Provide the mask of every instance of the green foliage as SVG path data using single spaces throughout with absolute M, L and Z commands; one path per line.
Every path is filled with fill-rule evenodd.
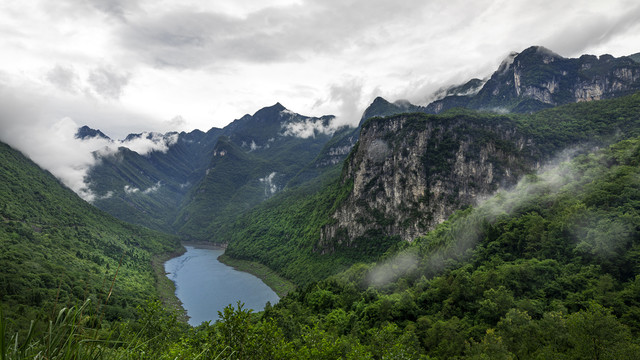
M 23 323 L 28 319 L 53 319 L 60 308 L 83 303 L 85 299 L 91 299 L 104 320 L 110 321 L 135 317 L 135 307 L 146 299 L 156 296 L 154 274 L 149 263 L 154 254 L 175 251 L 179 245 L 175 238 L 122 222 L 88 204 L 63 185 L 50 174 L 46 173 L 21 154 L 4 144 L 0 144 L 0 264 L 0 301 L 7 317 Z M 9 324 L 9 331 L 16 330 Z
M 131 223 L 138 224 L 169 233 L 173 232 L 171 225 L 176 216 L 189 187 L 200 177 L 204 176 L 205 168 L 209 161 L 211 152 L 222 130 L 214 128 L 205 134 L 198 130 L 188 133 L 173 134 L 178 140 L 168 148 L 166 152 L 153 151 L 143 156 L 122 146 L 116 154 L 100 155 L 100 161 L 90 169 L 87 179 L 90 188 L 97 196 L 94 205 L 118 218 Z
M 278 104 L 274 107 L 262 109 L 252 117 L 242 118 L 236 126 L 232 124 L 225 128 L 229 136 L 221 136 L 213 150 L 213 156 L 202 179 L 187 194 L 172 225 L 173 229 L 183 237 L 206 241 L 223 242 L 219 238 L 238 217 L 274 195 L 275 191 L 281 191 L 286 188 L 288 183 L 303 171 L 321 151 L 330 138 L 327 134 L 319 133 L 309 138 L 302 138 L 295 136 L 286 136 L 282 135 L 284 123 L 281 112 L 285 108 Z M 297 115 L 297 121 L 308 119 Z M 318 175 L 313 172 L 310 176 Z
M 536 163 L 550 159 L 568 146 L 587 143 L 596 146 L 609 142 L 612 138 L 634 136 L 640 127 L 640 93 L 622 98 L 597 102 L 568 105 L 528 115 L 499 115 L 456 109 L 440 115 L 404 114 L 389 118 L 370 118 L 362 125 L 364 129 L 382 126 L 398 117 L 405 119 L 405 125 L 385 140 L 396 151 L 401 151 L 404 143 L 418 132 L 431 128 L 432 136 L 428 150 L 422 157 L 427 179 L 448 181 L 462 140 L 469 142 L 468 157 L 479 157 L 479 144 L 493 144 L 494 152 L 503 154 L 501 158 L 518 159 L 507 163 L 491 153 L 486 161 L 492 164 L 494 178 L 507 171 L 514 175 L 528 173 Z M 324 242 L 320 229 L 334 221 L 331 217 L 335 210 L 351 194 L 350 179 L 343 173 L 339 181 L 337 167 L 317 179 L 287 190 L 258 206 L 235 221 L 219 226 L 217 241 L 228 242 L 227 256 L 263 263 L 299 285 L 322 279 L 360 261 L 374 261 L 398 243 L 398 239 L 390 236 L 383 230 L 393 221 L 376 209 L 368 208 L 366 222 L 376 224 L 377 228 L 356 239 L 347 239 L 338 230 L 331 243 Z M 527 241 L 529 254 L 542 246 L 548 252 L 558 251 L 555 244 L 541 238 L 547 230 L 536 212 L 531 212 L 526 219 L 532 226 L 519 225 L 502 235 L 506 238 L 527 236 L 540 242 Z M 600 255 L 615 249 L 603 248 L 601 240 L 615 232 L 629 232 L 622 220 L 605 219 L 586 236 L 582 249 L 597 248 Z M 519 134 L 515 139 L 531 139 L 528 145 L 504 140 L 503 132 Z M 426 195 L 425 203 L 456 202 L 448 198 L 432 198 Z M 374 196 L 379 180 L 371 181 L 371 189 L 364 191 L 367 196 Z M 345 162 L 357 162 L 358 145 Z M 412 219 L 426 219 L 429 215 L 414 210 Z M 607 242 L 607 246 L 621 247 Z M 600 201 L 595 198 L 588 201 Z
M 638 265 L 640 204 L 640 187 L 636 179 L 640 178 L 640 137 L 620 142 L 604 150 L 579 156 L 572 163 L 565 163 L 524 180 L 511 190 L 502 192 L 477 207 L 460 211 L 429 234 L 373 265 L 358 265 L 345 272 L 294 291 L 265 313 L 299 352 L 310 356 L 335 358 L 344 353 L 328 344 L 340 344 L 343 338 L 361 345 L 363 354 L 372 358 L 403 357 L 509 359 L 552 358 L 583 359 L 636 358 L 638 354 L 640 274 Z M 304 343 L 310 339 L 324 351 L 314 350 Z M 397 270 L 397 275 L 378 278 L 376 274 L 388 274 Z M 415 259 L 411 266 L 406 265 L 407 259 Z
M 351 258 L 343 256 L 335 257 L 323 256 L 316 251 L 316 243 L 322 227 L 331 221 L 329 216 L 344 199 L 350 190 L 350 184 L 341 184 L 334 180 L 339 169 L 335 168 L 323 176 L 295 189 L 284 191 L 245 215 L 239 217 L 232 227 L 233 231 L 225 232 L 218 240 L 230 243 L 225 253 L 228 256 L 263 263 L 297 284 L 302 284 L 321 279 L 341 269 L 346 269 L 351 263 Z

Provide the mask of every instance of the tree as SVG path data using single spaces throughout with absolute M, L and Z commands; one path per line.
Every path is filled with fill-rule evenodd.
M 629 352 L 632 345 L 630 341 L 630 332 L 628 328 L 619 322 L 609 309 L 595 303 L 591 303 L 587 309 L 580 311 L 569 316 L 567 323 L 567 328 L 570 342 L 573 347 L 571 354 L 575 359 L 589 359 L 598 360 L 623 358 L 624 354 Z

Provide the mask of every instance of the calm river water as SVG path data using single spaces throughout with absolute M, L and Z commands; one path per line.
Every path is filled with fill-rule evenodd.
M 227 305 L 231 304 L 235 307 L 238 300 L 243 302 L 246 309 L 254 309 L 254 311 L 262 311 L 267 301 L 275 305 L 279 300 L 278 295 L 258 278 L 248 273 L 239 271 L 222 263 L 217 260 L 218 256 L 222 255 L 224 250 L 205 249 L 192 246 L 185 246 L 187 251 L 179 257 L 171 259 L 164 264 L 167 275 L 176 285 L 176 294 L 182 303 L 189 317 L 189 325 L 196 326 L 205 321 L 214 321 L 218 319 L 218 311 L 222 311 Z

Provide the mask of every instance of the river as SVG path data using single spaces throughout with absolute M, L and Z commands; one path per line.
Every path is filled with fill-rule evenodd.
M 251 274 L 239 271 L 218 261 L 218 257 L 223 254 L 224 250 L 201 248 L 194 246 L 185 246 L 186 252 L 180 256 L 169 260 L 164 264 L 167 275 L 176 285 L 176 293 L 189 317 L 189 325 L 196 326 L 205 321 L 214 321 L 219 319 L 217 311 L 221 311 L 231 303 L 235 307 L 239 300 L 245 304 L 244 308 L 256 311 L 262 311 L 268 300 L 272 305 L 280 301 L 276 293 L 258 278 Z

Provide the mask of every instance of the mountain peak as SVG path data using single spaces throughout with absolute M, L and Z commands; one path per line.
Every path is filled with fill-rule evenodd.
M 391 103 L 382 97 L 381 96 L 377 96 L 374 100 L 371 105 L 387 105 Z
M 74 137 L 77 139 L 86 140 L 84 139 L 96 138 L 100 138 L 110 140 L 110 138 L 99 130 L 95 129 L 93 129 L 85 125 L 78 129 Z
M 283 105 L 278 102 L 277 103 L 271 106 L 265 107 L 257 111 L 253 116 L 255 118 L 261 119 L 274 118 L 282 111 L 286 110 L 286 109 Z
M 504 58 L 496 72 L 501 74 L 506 72 L 510 67 L 513 63 L 515 58 L 520 54 L 517 52 L 511 51 L 508 56 Z
M 535 53 L 543 55 L 548 55 L 557 57 L 561 57 L 561 56 L 549 49 L 543 46 L 539 46 L 538 45 L 534 46 L 531 46 L 523 51 L 522 52 L 521 54 Z
M 531 46 L 520 53 L 515 57 L 514 61 L 524 64 L 530 64 L 536 62 L 542 62 L 546 64 L 552 63 L 557 60 L 563 59 L 563 57 L 547 48 L 540 46 Z

